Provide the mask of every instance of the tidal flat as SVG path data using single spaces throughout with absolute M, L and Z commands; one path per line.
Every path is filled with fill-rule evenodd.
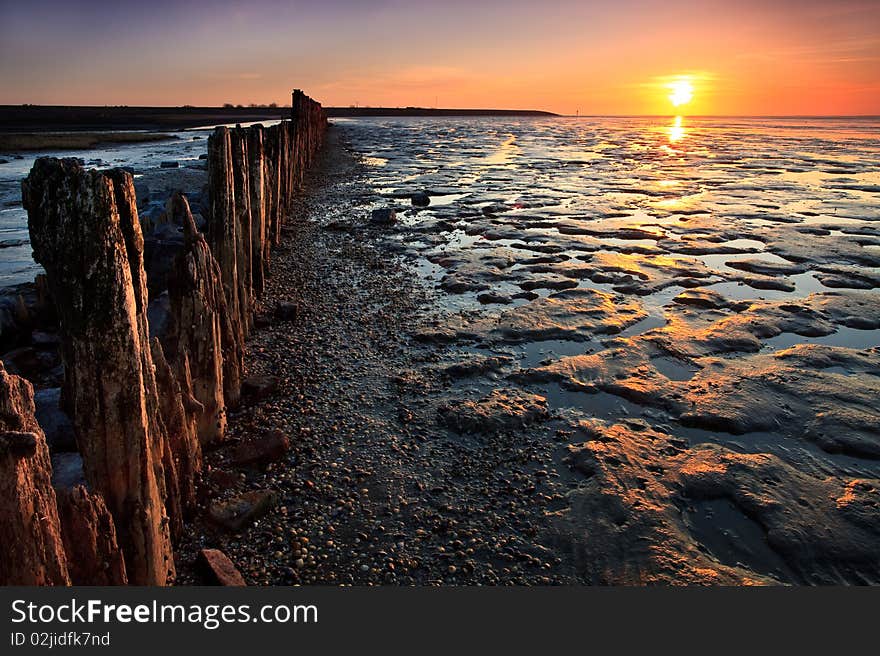
M 879 584 L 880 578 L 880 195 L 880 121 L 843 119 L 337 118 L 284 231 L 248 343 L 242 407 L 229 415 L 229 441 L 207 453 L 201 505 L 178 546 L 178 583 L 202 582 L 196 558 L 200 548 L 222 548 L 250 584 Z M 173 141 L 112 147 L 87 155 L 92 166 L 133 165 L 149 278 L 158 279 L 179 229 L 167 220 L 166 198 L 177 188 L 187 192 L 198 222 L 207 210 L 200 133 Z M 15 185 L 28 160 L 0 163 L 6 261 L 0 271 L 16 282 L 35 273 Z M 45 395 L 60 384 L 56 357 L 31 378 Z M 289 450 L 260 452 L 277 434 L 289 438 Z M 55 342 L 34 336 L 32 351 L 46 356 Z M 152 298 L 151 328 L 161 313 L 161 298 Z
M 292 437 L 289 462 L 242 469 L 231 452 L 213 454 L 213 491 L 233 499 L 271 489 L 273 506 L 245 532 L 220 531 L 209 519 L 194 527 L 185 550 L 218 543 L 252 583 L 566 584 L 880 584 L 880 325 L 879 142 L 876 121 L 791 119 L 340 119 L 289 231 L 290 252 L 276 256 L 266 298 L 268 311 L 251 341 L 250 372 L 267 392 L 229 420 L 237 439 L 280 428 Z M 294 327 L 271 316 L 274 303 L 300 308 Z

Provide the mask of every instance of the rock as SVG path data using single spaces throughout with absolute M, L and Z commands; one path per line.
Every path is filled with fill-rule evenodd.
M 37 420 L 44 431 L 47 443 L 52 451 L 76 451 L 77 447 L 74 427 L 68 415 L 61 409 L 61 388 L 48 388 L 34 392 L 35 414 Z
M 388 208 L 382 208 L 378 209 L 374 209 L 371 213 L 371 223 L 378 225 L 391 225 L 396 223 L 397 219 L 395 210 Z
M 285 321 L 295 321 L 297 318 L 299 309 L 297 303 L 280 303 L 276 306 L 274 314 L 276 318 Z
M 260 375 L 254 375 L 245 379 L 242 384 L 242 394 L 247 397 L 252 401 L 258 401 L 263 400 L 274 394 L 278 387 L 279 380 L 276 376 Z
M 513 363 L 513 358 L 506 356 L 488 356 L 474 355 L 466 358 L 459 362 L 448 366 L 443 369 L 443 373 L 450 378 L 459 379 L 493 372 L 497 373 Z
M 279 430 L 274 430 L 267 433 L 262 437 L 246 440 L 237 445 L 232 457 L 233 463 L 239 466 L 247 466 L 267 463 L 282 460 L 290 448 L 289 438 Z
M 199 161 L 200 160 L 206 160 L 208 159 L 208 155 L 207 153 L 203 153 L 198 156 Z
M 205 549 L 200 550 L 197 564 L 210 585 L 231 586 L 247 586 L 240 572 L 226 555 L 218 549 Z
M 175 161 L 162 161 L 160 164 L 160 168 L 178 168 L 179 166 L 179 162 Z
M 235 485 L 240 481 L 240 474 L 231 471 L 216 469 L 212 469 L 209 474 L 208 478 L 210 485 L 221 490 L 226 490 L 233 487 Z
M 492 292 L 486 292 L 478 294 L 477 299 L 481 304 L 508 304 L 512 303 L 512 299 L 508 296 Z M 533 297 L 537 297 L 536 293 Z
M 249 492 L 224 500 L 218 500 L 212 503 L 208 512 L 209 518 L 218 525 L 232 532 L 238 532 L 246 525 L 266 514 L 272 508 L 276 501 L 276 496 L 274 492 L 262 490 Z
M 545 397 L 510 388 L 512 389 L 495 389 L 487 396 L 477 401 L 465 400 L 449 402 L 438 409 L 440 423 L 459 433 L 495 433 L 516 430 L 537 422 L 546 421 L 549 417 Z
M 323 226 L 324 230 L 339 232 L 351 232 L 356 228 L 356 224 L 354 222 L 346 220 L 335 220 L 328 223 Z
M 429 206 L 431 201 L 430 197 L 427 193 L 423 192 L 417 192 L 411 195 L 411 201 L 412 205 L 419 207 L 425 207 Z

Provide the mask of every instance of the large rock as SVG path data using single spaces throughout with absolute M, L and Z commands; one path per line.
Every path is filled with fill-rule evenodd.
M 199 553 L 198 560 L 198 564 L 208 582 L 213 585 L 228 586 L 246 586 L 244 579 L 239 571 L 228 557 L 221 551 L 217 549 L 202 549 Z
M 268 463 L 280 460 L 285 456 L 290 447 L 289 438 L 279 430 L 273 430 L 260 437 L 243 441 L 237 446 L 233 455 L 233 461 L 236 465 L 243 466 Z
M 213 502 L 209 509 L 209 518 L 218 525 L 232 532 L 237 532 L 251 522 L 265 515 L 275 503 L 276 499 L 275 492 L 260 490 L 248 492 L 238 496 Z
M 378 225 L 391 225 L 397 222 L 396 212 L 392 209 L 388 208 L 380 208 L 372 211 L 370 219 L 371 223 Z
M 517 430 L 536 422 L 544 421 L 549 418 L 545 397 L 513 389 L 495 389 L 487 396 L 476 401 L 470 400 L 453 401 L 442 406 L 438 411 L 440 423 L 459 433 L 493 433 Z
M 422 192 L 417 192 L 411 195 L 411 202 L 413 206 L 420 207 L 425 207 L 429 206 L 431 201 L 429 196 L 426 192 L 420 191 Z

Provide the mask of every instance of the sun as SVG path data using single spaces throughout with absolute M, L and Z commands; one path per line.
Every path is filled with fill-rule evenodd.
M 667 84 L 667 88 L 671 90 L 668 97 L 675 108 L 688 103 L 693 99 L 694 88 L 692 82 L 687 78 L 681 78 Z

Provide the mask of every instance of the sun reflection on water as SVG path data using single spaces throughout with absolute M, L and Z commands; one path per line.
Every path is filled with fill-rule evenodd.
M 669 142 L 673 144 L 680 141 L 687 135 L 683 123 L 683 117 L 679 115 L 675 117 L 673 122 L 669 129 Z

